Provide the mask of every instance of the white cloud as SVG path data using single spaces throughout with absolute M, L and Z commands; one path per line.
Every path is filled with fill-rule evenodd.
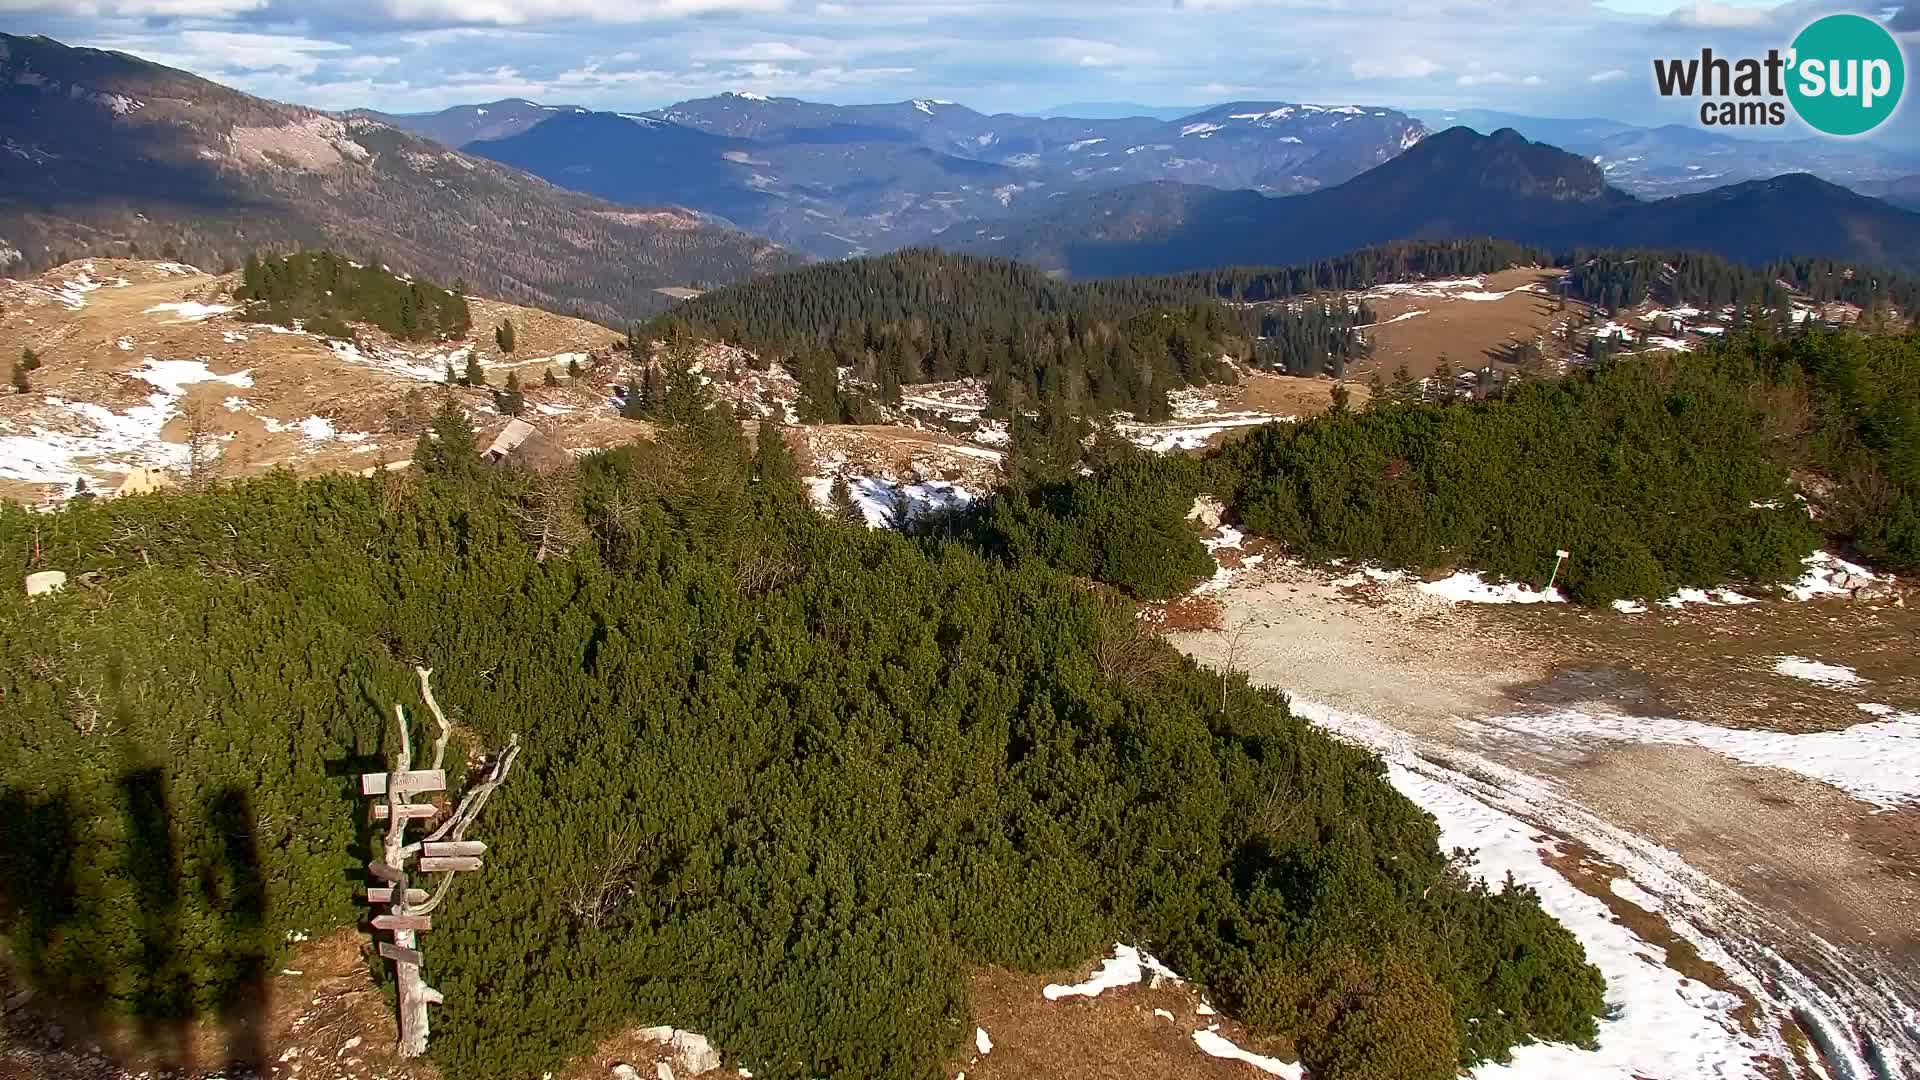
M 762 41 L 740 47 L 701 53 L 702 58 L 712 60 L 777 62 L 800 61 L 811 58 L 811 53 L 787 42 L 775 41 Z
M 1629 77 L 1625 69 L 1613 68 L 1596 72 L 1589 77 L 1588 81 L 1592 83 L 1607 83 L 1621 81 Z
M 1119 45 L 1102 40 L 1076 37 L 1059 37 L 1046 40 L 1044 44 L 1048 55 L 1057 60 L 1082 67 L 1099 68 L 1146 64 L 1156 58 L 1150 50 Z
M 113 37 L 87 42 L 100 47 L 132 53 L 152 61 L 205 74 L 277 72 L 299 77 L 312 76 L 322 65 L 350 47 L 345 43 L 294 35 L 194 29 L 168 34 Z
M 1355 59 L 1349 69 L 1353 77 L 1360 80 L 1383 79 L 1416 79 L 1428 77 L 1440 71 L 1442 67 L 1437 63 L 1419 55 L 1396 55 L 1384 57 L 1371 57 Z
M 1499 70 L 1492 71 L 1470 71 L 1459 76 L 1456 81 L 1460 86 L 1506 85 L 1539 86 L 1545 82 L 1539 75 L 1515 76 Z
M 91 18 L 229 18 L 265 8 L 269 0 L 77 0 L 0 0 L 0 12 L 46 12 Z
M 382 0 L 381 6 L 387 15 L 401 19 L 442 20 L 470 24 L 514 25 L 547 20 L 580 19 L 609 23 L 627 23 L 717 14 L 765 14 L 786 11 L 787 0 Z
M 1764 27 L 1774 24 L 1774 14 L 1770 9 L 1738 6 L 1706 0 L 1697 0 L 1692 4 L 1675 10 L 1667 16 L 1666 25 L 1689 29 L 1746 29 Z

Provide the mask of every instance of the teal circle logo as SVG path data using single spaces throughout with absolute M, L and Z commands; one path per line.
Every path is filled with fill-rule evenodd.
M 1893 114 L 1904 88 L 1904 58 L 1900 46 L 1891 33 L 1875 20 L 1857 14 L 1837 14 L 1823 17 L 1806 26 L 1792 42 L 1788 96 L 1798 116 L 1813 128 L 1828 135 L 1851 136 L 1871 131 Z

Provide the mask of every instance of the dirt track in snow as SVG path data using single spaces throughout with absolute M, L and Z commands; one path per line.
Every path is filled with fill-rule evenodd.
M 1850 1044 L 1866 1067 L 1837 1076 L 1920 1076 L 1920 804 L 1885 810 L 1795 771 L 1747 766 L 1708 748 L 1529 732 L 1526 718 L 1561 711 L 1596 714 L 1631 728 L 1635 717 L 1676 717 L 1750 730 L 1835 730 L 1871 719 L 1856 704 L 1881 701 L 1909 713 L 1920 711 L 1920 665 L 1912 659 L 1920 612 L 1839 604 L 1776 604 L 1629 619 L 1609 612 L 1449 607 L 1408 591 L 1358 598 L 1317 572 L 1281 566 L 1257 578 L 1245 574 L 1223 597 L 1223 630 L 1170 634 L 1176 646 L 1215 666 L 1228 665 L 1303 701 L 1371 719 L 1416 768 L 1463 781 L 1489 762 L 1504 774 L 1489 787 L 1514 798 L 1505 809 L 1552 838 L 1635 848 L 1660 877 L 1673 870 L 1689 895 L 1662 895 L 1664 914 L 1720 943 L 1769 990 L 1749 992 L 1783 1029 L 1794 1005 L 1829 1012 L 1827 1037 Z M 1787 650 L 1856 665 L 1871 683 L 1848 689 L 1813 687 L 1770 672 L 1764 657 Z

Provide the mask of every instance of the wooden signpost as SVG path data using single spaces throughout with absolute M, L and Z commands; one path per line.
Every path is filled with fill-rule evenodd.
M 440 826 L 418 842 L 407 842 L 406 827 L 414 822 L 429 823 L 443 811 L 432 802 L 412 802 L 409 797 L 445 791 L 443 761 L 451 729 L 430 688 L 431 668 L 416 667 L 424 702 L 439 726 L 429 769 L 413 770 L 411 742 L 403 706 L 394 706 L 401 744 L 396 767 L 386 772 L 361 775 L 362 795 L 383 800 L 373 806 L 373 818 L 387 822 L 382 858 L 368 864 L 367 901 L 379 910 L 371 919 L 373 929 L 390 933 L 393 941 L 377 943 L 378 955 L 395 962 L 398 992 L 399 1053 L 406 1058 L 424 1055 L 429 1033 L 428 1005 L 443 1003 L 440 993 L 425 984 L 421 974 L 422 958 L 416 935 L 432 929 L 431 912 L 441 903 L 457 873 L 481 870 L 485 843 L 463 839 L 466 829 L 473 824 L 491 793 L 503 782 L 520 750 L 517 732 L 484 779 L 470 788 Z M 443 874 L 433 892 L 410 886 L 412 874 Z M 406 867 L 417 859 L 411 875 Z

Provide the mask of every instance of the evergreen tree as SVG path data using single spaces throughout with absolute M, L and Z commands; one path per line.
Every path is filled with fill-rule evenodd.
M 495 394 L 496 409 L 504 415 L 516 417 L 521 415 L 525 408 L 525 400 L 523 391 L 517 372 L 509 372 L 504 388 Z
M 485 388 L 488 384 L 484 370 L 479 361 L 477 353 L 469 351 L 466 360 L 465 369 L 462 381 L 464 385 L 474 388 Z
M 502 353 L 511 354 L 515 351 L 516 342 L 514 325 L 510 319 L 501 322 L 496 329 L 495 334 L 496 344 Z
M 557 387 L 561 381 L 550 367 L 543 370 L 543 385 L 547 387 Z
M 771 492 L 796 493 L 800 490 L 798 466 L 785 440 L 782 428 L 771 419 L 762 419 L 757 427 L 754 466 L 754 477 Z
M 844 524 L 862 527 L 866 527 L 867 519 L 863 511 L 853 497 L 844 476 L 835 478 L 829 492 L 829 500 L 834 516 Z
M 31 386 L 27 368 L 17 360 L 12 367 L 11 382 L 16 393 L 23 394 L 27 393 L 31 390 Z
M 570 379 L 578 379 L 582 373 L 582 369 L 577 358 L 569 358 L 567 366 L 567 374 Z
M 23 348 L 20 360 L 20 365 L 29 372 L 39 369 L 42 365 L 41 357 L 32 348 Z
M 480 465 L 476 434 L 465 412 L 452 396 L 444 396 L 427 430 L 417 440 L 413 458 L 414 465 L 423 475 L 455 482 L 468 481 L 478 474 Z

